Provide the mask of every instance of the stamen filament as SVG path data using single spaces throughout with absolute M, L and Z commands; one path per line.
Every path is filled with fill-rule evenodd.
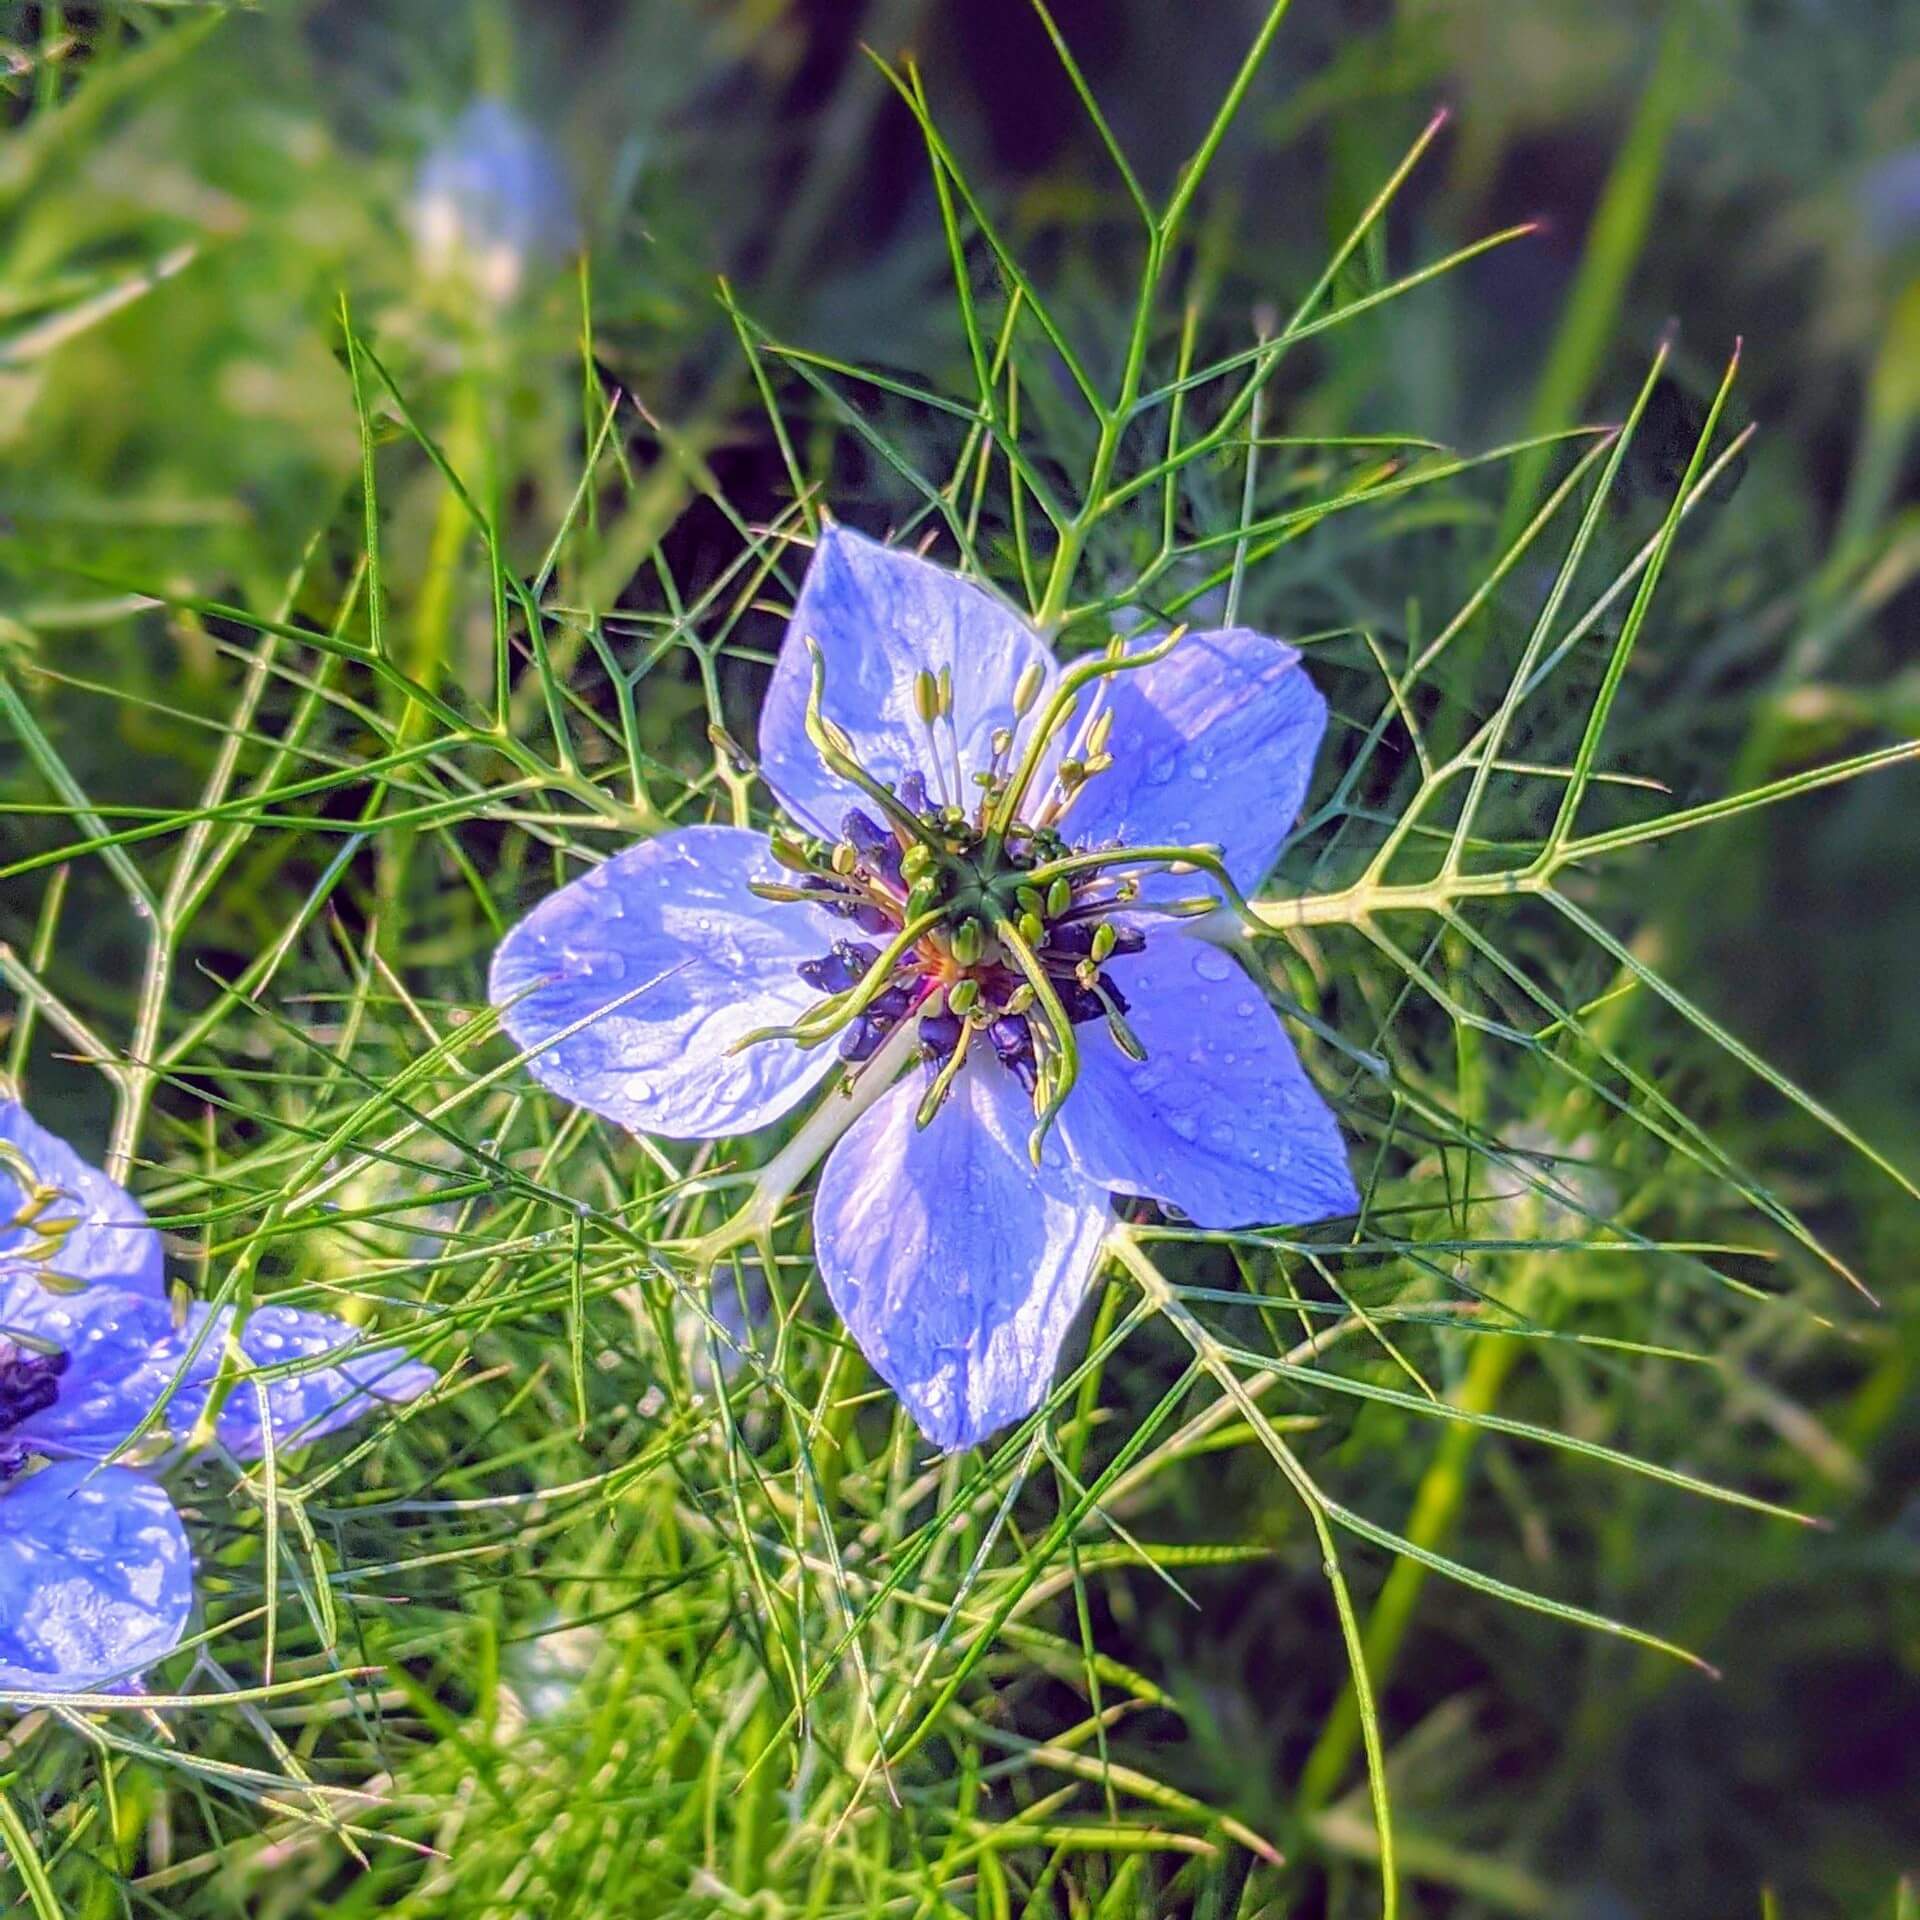
M 1112 673 L 1136 670 L 1165 658 L 1188 631 L 1184 626 L 1175 628 L 1164 640 L 1135 654 L 1104 654 L 1078 664 L 1062 677 L 1037 725 L 1030 733 L 1019 767 L 989 822 L 985 844 L 989 858 L 996 856 L 1007 831 L 1016 817 L 1049 741 L 1065 722 L 1081 690 Z
M 1212 847 L 1137 846 L 1099 850 L 1064 856 L 1036 867 L 1024 876 L 1029 885 L 1045 886 L 1057 877 L 1124 865 L 1190 866 L 1206 874 L 1220 886 L 1230 908 L 1246 925 L 1265 928 L 1227 871 L 1219 852 Z
M 873 801 L 892 826 L 911 842 L 927 843 L 926 833 L 919 818 L 891 791 L 872 777 L 857 761 L 842 730 L 823 715 L 822 707 L 825 679 L 825 657 L 817 642 L 809 637 L 806 642 L 811 662 L 811 681 L 805 713 L 805 726 L 808 737 L 831 772 L 855 785 Z

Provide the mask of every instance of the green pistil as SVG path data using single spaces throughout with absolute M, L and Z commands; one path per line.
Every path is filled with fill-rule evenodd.
M 939 925 L 944 915 L 937 908 L 908 921 L 893 938 L 854 988 L 824 999 L 792 1026 L 757 1029 L 736 1040 L 728 1050 L 730 1056 L 767 1040 L 790 1040 L 809 1050 L 826 1043 L 859 1018 L 886 987 L 901 960 Z M 809 902 L 818 896 L 804 895 Z
M 1036 1168 L 1041 1164 L 1045 1137 L 1078 1076 L 1078 1049 L 1074 1029 L 1048 973 L 1018 928 L 1003 915 L 992 921 L 994 931 L 1034 993 L 1036 1005 L 1044 1018 L 1053 1054 L 1043 1066 L 1045 1093 L 1038 1108 L 1036 1124 L 1029 1138 L 1029 1155 Z
M 962 1026 L 952 1053 L 940 1069 L 916 1109 L 916 1126 L 923 1129 L 929 1125 L 948 1095 L 963 1065 L 976 1029 L 970 1022 Z
M 1089 969 L 1095 976 L 1086 984 L 1104 1009 L 1106 1026 L 1119 1049 L 1137 1063 L 1147 1060 L 1147 1050 L 1126 1021 L 1119 1008 L 1099 981 L 1097 970 Z

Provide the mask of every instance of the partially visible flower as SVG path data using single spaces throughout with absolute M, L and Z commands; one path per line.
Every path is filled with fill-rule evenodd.
M 567 170 L 555 148 L 504 101 L 483 97 L 470 104 L 445 138 L 426 155 L 419 169 L 410 214 L 420 263 L 430 277 L 465 282 L 494 303 L 505 305 L 518 293 L 530 264 L 559 262 L 578 245 L 579 232 Z
M 1860 182 L 1858 198 L 1869 233 L 1881 251 L 1891 253 L 1908 247 L 1920 240 L 1920 144 L 1895 151 L 1872 167 Z
M 774 838 L 731 827 L 691 826 L 629 849 L 548 898 L 501 943 L 489 989 L 536 1076 L 565 1096 L 641 1132 L 709 1139 L 770 1125 L 831 1077 L 848 1078 L 852 1102 L 822 1109 L 846 1128 L 822 1173 L 813 1214 L 818 1261 L 831 1296 L 858 1343 L 937 1446 L 956 1450 L 1025 1415 L 1043 1398 L 1111 1220 L 1110 1190 L 1160 1201 L 1207 1228 L 1321 1220 L 1358 1203 L 1338 1131 L 1269 1003 L 1211 929 L 1225 894 L 1254 885 L 1272 865 L 1301 805 L 1327 711 L 1293 648 L 1243 628 L 1201 632 L 1106 652 L 1063 672 L 1033 629 L 979 584 L 830 527 L 811 563 L 761 714 L 760 769 L 799 831 Z
M 236 1382 L 213 1422 L 221 1442 L 240 1459 L 259 1457 L 266 1444 L 261 1402 L 275 1443 L 285 1448 L 319 1438 L 386 1404 L 404 1404 L 434 1384 L 432 1370 L 392 1354 L 354 1353 L 363 1336 L 331 1316 L 267 1305 L 244 1316 L 194 1303 L 178 1313 L 165 1294 L 160 1240 L 138 1202 L 0 1092 L 0 1692 L 85 1692 L 135 1678 L 179 1643 L 192 1605 L 192 1561 L 184 1530 L 163 1488 L 141 1471 L 103 1464 L 160 1408 L 151 1436 L 185 1435 L 205 1413 L 224 1352 L 234 1345 L 247 1367 L 265 1369 L 303 1360 L 321 1363 L 287 1377 Z

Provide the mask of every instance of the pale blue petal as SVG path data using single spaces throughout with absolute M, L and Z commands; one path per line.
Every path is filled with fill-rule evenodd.
M 795 971 L 800 962 L 825 954 L 847 925 L 808 905 L 769 903 L 750 892 L 750 880 L 792 883 L 772 859 L 765 836 L 725 826 L 689 827 L 633 847 L 553 894 L 508 934 L 495 954 L 488 991 L 514 1041 L 533 1052 L 528 1069 L 552 1090 L 633 1130 L 676 1138 L 712 1138 L 753 1131 L 782 1117 L 837 1064 L 832 1046 L 805 1052 L 783 1039 L 728 1051 L 754 1029 L 790 1025 L 821 998 Z
M 821 1177 L 814 1212 L 816 1253 L 831 1298 L 857 1343 L 935 1445 L 949 1452 L 965 1448 L 1029 1414 L 1048 1392 L 1066 1333 L 1089 1288 L 1097 1248 L 1112 1219 L 1105 1191 L 1075 1174 L 1051 1142 L 1042 1170 L 1028 1160 L 1032 1107 L 1014 1079 L 995 1064 L 970 1062 L 928 1128 L 914 1125 L 925 1083 L 912 1074 L 860 1118 L 836 1147 Z
M 67 1460 L 0 1488 L 0 1692 L 86 1692 L 119 1688 L 173 1651 L 184 1634 L 193 1602 L 192 1560 L 185 1532 L 163 1488 L 135 1472 Z
M 1216 845 L 1236 886 L 1250 891 L 1271 868 L 1301 809 L 1328 711 L 1294 648 L 1243 628 L 1187 634 L 1165 660 L 1103 681 L 1114 718 L 1107 748 L 1115 764 L 1089 781 L 1066 817 L 1066 830 L 1077 845 Z M 1212 890 L 1202 875 L 1156 878 L 1146 891 L 1161 898 L 1196 896 Z
M 65 1143 L 34 1121 L 17 1101 L 0 1098 L 0 1139 L 15 1148 L 32 1167 L 39 1182 L 61 1194 L 40 1218 L 42 1222 L 71 1222 L 70 1229 L 49 1263 L 55 1273 L 78 1279 L 103 1279 L 159 1295 L 163 1292 L 161 1241 L 139 1203 Z M 11 1225 L 24 1200 L 11 1168 L 0 1158 L 0 1270 L 6 1267 L 9 1249 L 18 1249 L 33 1237 L 33 1230 Z
M 881 782 L 895 786 L 911 770 L 926 776 L 933 799 L 977 802 L 979 791 L 966 776 L 989 765 L 993 730 L 1016 725 L 1011 697 L 1024 669 L 1034 665 L 1049 688 L 1056 674 L 1051 654 L 1026 621 L 984 587 L 943 568 L 832 525 L 820 535 L 762 709 L 758 745 L 763 776 L 790 814 L 835 837 L 845 811 L 863 800 L 858 790 L 827 773 L 805 731 L 812 668 L 806 641 L 816 640 L 826 661 L 822 711 L 848 734 L 863 767 Z M 950 670 L 961 790 L 954 792 L 950 730 L 939 722 L 940 755 L 931 754 L 913 702 L 915 674 Z
M 203 1412 L 236 1314 L 193 1302 L 178 1325 L 170 1303 L 100 1283 L 68 1296 L 49 1292 L 27 1275 L 0 1284 L 0 1325 L 32 1335 L 65 1349 L 70 1359 L 56 1403 L 5 1436 L 9 1439 L 104 1459 L 125 1441 L 172 1388 L 156 1431 L 185 1437 Z M 331 1316 L 265 1304 L 250 1311 L 239 1342 L 248 1363 L 262 1369 L 339 1354 L 332 1362 L 257 1384 L 243 1376 L 230 1388 L 217 1421 L 220 1438 L 237 1456 L 252 1457 L 261 1451 L 259 1391 L 264 1385 L 274 1431 L 281 1445 L 304 1444 L 378 1411 L 414 1399 L 432 1385 L 436 1375 L 394 1351 L 356 1352 L 368 1337 Z
M 1058 1123 L 1069 1152 L 1083 1174 L 1117 1189 L 1172 1205 L 1203 1228 L 1306 1224 L 1355 1212 L 1359 1200 L 1335 1117 L 1304 1071 L 1279 1018 L 1251 979 L 1226 952 L 1190 934 L 1161 929 L 1138 955 L 1115 955 L 1106 968 L 1129 1000 L 1128 1022 L 1148 1055 L 1143 1063 L 1127 1058 L 1097 1022 L 1078 1027 L 1081 1071 Z

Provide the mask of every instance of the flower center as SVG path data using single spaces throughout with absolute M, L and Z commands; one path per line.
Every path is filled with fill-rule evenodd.
M 1059 827 L 1086 785 L 1112 766 L 1113 711 L 1096 682 L 1164 659 L 1185 631 L 1178 628 L 1161 642 L 1131 654 L 1121 639 L 1066 672 L 1036 714 L 1044 671 L 1030 665 L 1011 692 L 1012 725 L 993 730 L 986 766 L 963 766 L 949 674 L 916 674 L 913 699 L 933 780 L 916 770 L 889 786 L 860 765 L 853 742 L 821 709 L 826 662 L 815 644 L 806 730 L 826 767 L 873 802 L 844 815 L 839 840 L 775 835 L 771 851 L 794 880 L 752 884 L 762 897 L 821 906 L 886 944 L 841 939 L 798 971 L 827 997 L 793 1027 L 748 1033 L 735 1048 L 779 1038 L 813 1048 L 838 1034 L 842 1056 L 857 1065 L 871 1058 L 903 1021 L 917 1019 L 920 1053 L 933 1075 L 917 1117 L 928 1124 L 975 1045 L 984 1046 L 1028 1091 L 1037 1117 L 1028 1148 L 1037 1165 L 1045 1135 L 1078 1075 L 1077 1028 L 1098 1020 L 1135 1060 L 1146 1055 L 1125 1020 L 1128 1002 L 1104 967 L 1113 954 L 1138 952 L 1146 943 L 1135 917 L 1210 911 L 1213 898 L 1146 905 L 1129 866 L 1223 872 L 1216 849 L 1110 847 L 1075 853 Z
M 798 968 L 802 978 L 826 997 L 817 1013 L 821 1040 L 837 1030 L 841 1057 L 854 1064 L 868 1060 L 904 1021 L 917 1020 L 920 1054 L 934 1076 L 922 1111 L 931 1118 L 971 1048 L 980 1047 L 1042 1104 L 1042 1080 L 1066 1030 L 1098 1021 L 1136 1058 L 1141 1050 L 1124 1021 L 1129 1002 L 1104 966 L 1110 956 L 1140 951 L 1146 936 L 1122 915 L 1139 894 L 1138 880 L 1099 868 L 1080 873 L 1050 871 L 1072 856 L 1057 830 L 1016 821 L 1000 834 L 956 806 L 931 803 L 920 774 L 901 782 L 897 824 L 886 824 L 861 808 L 846 813 L 839 841 L 776 839 L 775 856 L 796 877 L 794 886 L 768 890 L 824 908 L 870 937 L 842 939 Z
M 908 846 L 858 808 L 845 817 L 842 840 L 826 852 L 826 870 L 803 874 L 800 889 L 868 934 L 889 936 L 888 948 L 846 939 L 799 969 L 806 982 L 831 995 L 854 993 L 886 958 L 888 966 L 841 1036 L 842 1057 L 864 1061 L 901 1020 L 917 1014 L 928 1058 L 944 1064 L 968 1027 L 991 1038 L 996 1055 L 1032 1090 L 1036 1063 L 1031 1017 L 1041 996 L 1050 994 L 1073 1026 L 1101 1019 L 1121 1027 L 1128 1002 L 1102 965 L 1113 954 L 1140 951 L 1145 936 L 1114 916 L 1137 896 L 1137 882 L 1096 872 L 1033 883 L 1035 870 L 1067 854 L 1051 831 L 1014 832 L 990 855 L 982 831 L 938 814 L 923 816 L 926 839 Z

